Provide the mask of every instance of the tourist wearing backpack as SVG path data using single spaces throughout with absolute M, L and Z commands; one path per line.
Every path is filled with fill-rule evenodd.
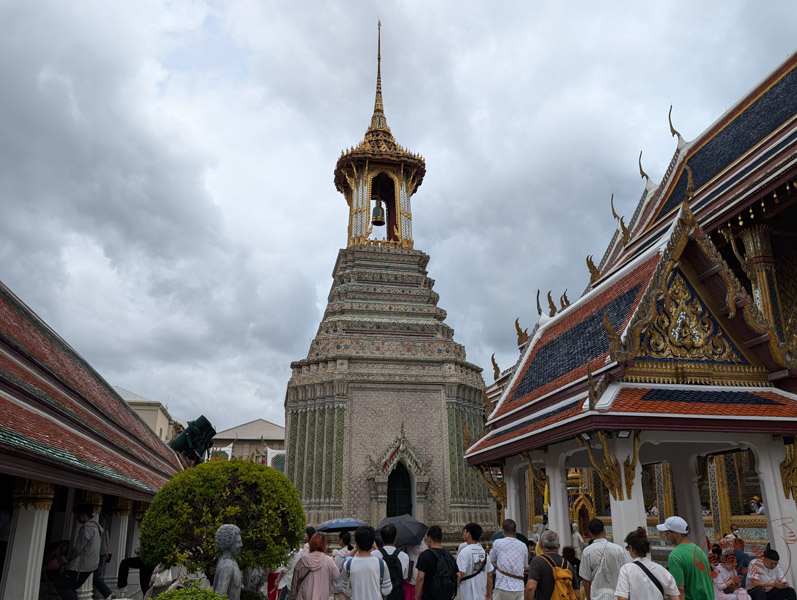
M 394 545 L 397 533 L 395 525 L 389 524 L 380 529 L 380 533 L 384 546 L 379 550 L 387 567 L 390 575 L 392 590 L 390 594 L 386 596 L 386 600 L 405 600 L 404 582 L 409 576 L 410 559 L 406 553 L 397 549 Z
M 392 588 L 389 574 L 381 555 L 375 551 L 375 532 L 373 527 L 367 526 L 361 526 L 354 533 L 356 547 L 350 551 L 345 563 L 341 577 L 346 590 L 345 594 L 353 600 L 377 600 L 382 596 L 386 597 L 390 595 Z
M 576 600 L 577 596 L 574 590 L 578 589 L 578 582 L 574 568 L 571 564 L 558 554 L 559 544 L 559 537 L 557 533 L 551 530 L 547 530 L 540 536 L 540 544 L 544 553 L 533 558 L 529 567 L 528 581 L 525 588 L 525 600 Z
M 419 600 L 422 592 L 423 600 L 450 600 L 456 595 L 458 578 L 458 568 L 454 559 L 448 551 L 442 548 L 442 529 L 438 526 L 433 526 L 428 529 L 426 540 L 428 547 L 419 557 L 417 566 L 418 570 L 415 589 L 415 600 Z

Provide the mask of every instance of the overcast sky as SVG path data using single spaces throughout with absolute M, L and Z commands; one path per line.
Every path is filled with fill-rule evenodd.
M 166 404 L 173 416 L 191 421 L 203 413 L 220 430 L 260 417 L 281 424 L 290 361 L 305 357 L 325 307 L 338 249 L 346 245 L 347 205 L 332 183 L 339 152 L 361 141 L 374 106 L 377 18 L 382 18 L 382 72 L 385 113 L 397 142 L 426 158 L 427 176 L 413 199 L 414 246 L 430 254 L 429 271 L 458 342 L 492 382 L 491 353 L 504 369 L 517 359 L 514 318 L 530 329 L 536 321 L 536 288 L 576 298 L 589 280 L 584 255 L 602 256 L 615 227 L 608 202 L 613 191 L 618 212 L 630 217 L 644 188 L 635 162 L 642 149 L 644 169 L 658 184 L 675 149 L 666 118 L 671 103 L 675 127 L 690 141 L 795 50 L 795 1 L 652 2 L 372 1 L 353 0 L 200 2 L 0 0 L 0 278 L 113 384 Z

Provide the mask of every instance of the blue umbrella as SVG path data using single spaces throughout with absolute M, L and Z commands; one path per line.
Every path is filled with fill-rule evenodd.
M 356 529 L 359 527 L 367 524 L 365 521 L 352 518 L 338 518 L 336 519 L 329 520 L 322 523 L 316 527 L 316 531 L 321 532 L 337 532 L 348 531 Z

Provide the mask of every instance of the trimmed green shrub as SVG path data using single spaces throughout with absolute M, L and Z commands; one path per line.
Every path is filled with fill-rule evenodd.
M 251 462 L 233 460 L 207 462 L 177 474 L 156 495 L 141 524 L 141 556 L 148 564 L 184 565 L 191 571 L 202 571 L 212 580 L 216 563 L 215 532 L 224 523 L 234 524 L 240 527 L 243 547 L 237 561 L 240 567 L 259 566 L 271 571 L 288 560 L 290 553 L 299 546 L 304 534 L 305 518 L 297 491 L 285 475 L 269 467 Z
M 242 588 L 241 593 L 240 600 L 263 600 L 263 596 L 259 593 L 252 590 Z
M 228 597 L 220 595 L 211 590 L 201 588 L 198 583 L 194 583 L 189 587 L 178 589 L 168 591 L 158 595 L 158 598 L 162 600 L 223 600 Z

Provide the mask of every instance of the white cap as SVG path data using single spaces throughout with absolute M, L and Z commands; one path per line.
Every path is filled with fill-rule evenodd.
M 676 516 L 672 516 L 667 518 L 663 524 L 657 525 L 657 529 L 662 532 L 671 531 L 684 535 L 688 533 L 688 524 L 683 518 Z

